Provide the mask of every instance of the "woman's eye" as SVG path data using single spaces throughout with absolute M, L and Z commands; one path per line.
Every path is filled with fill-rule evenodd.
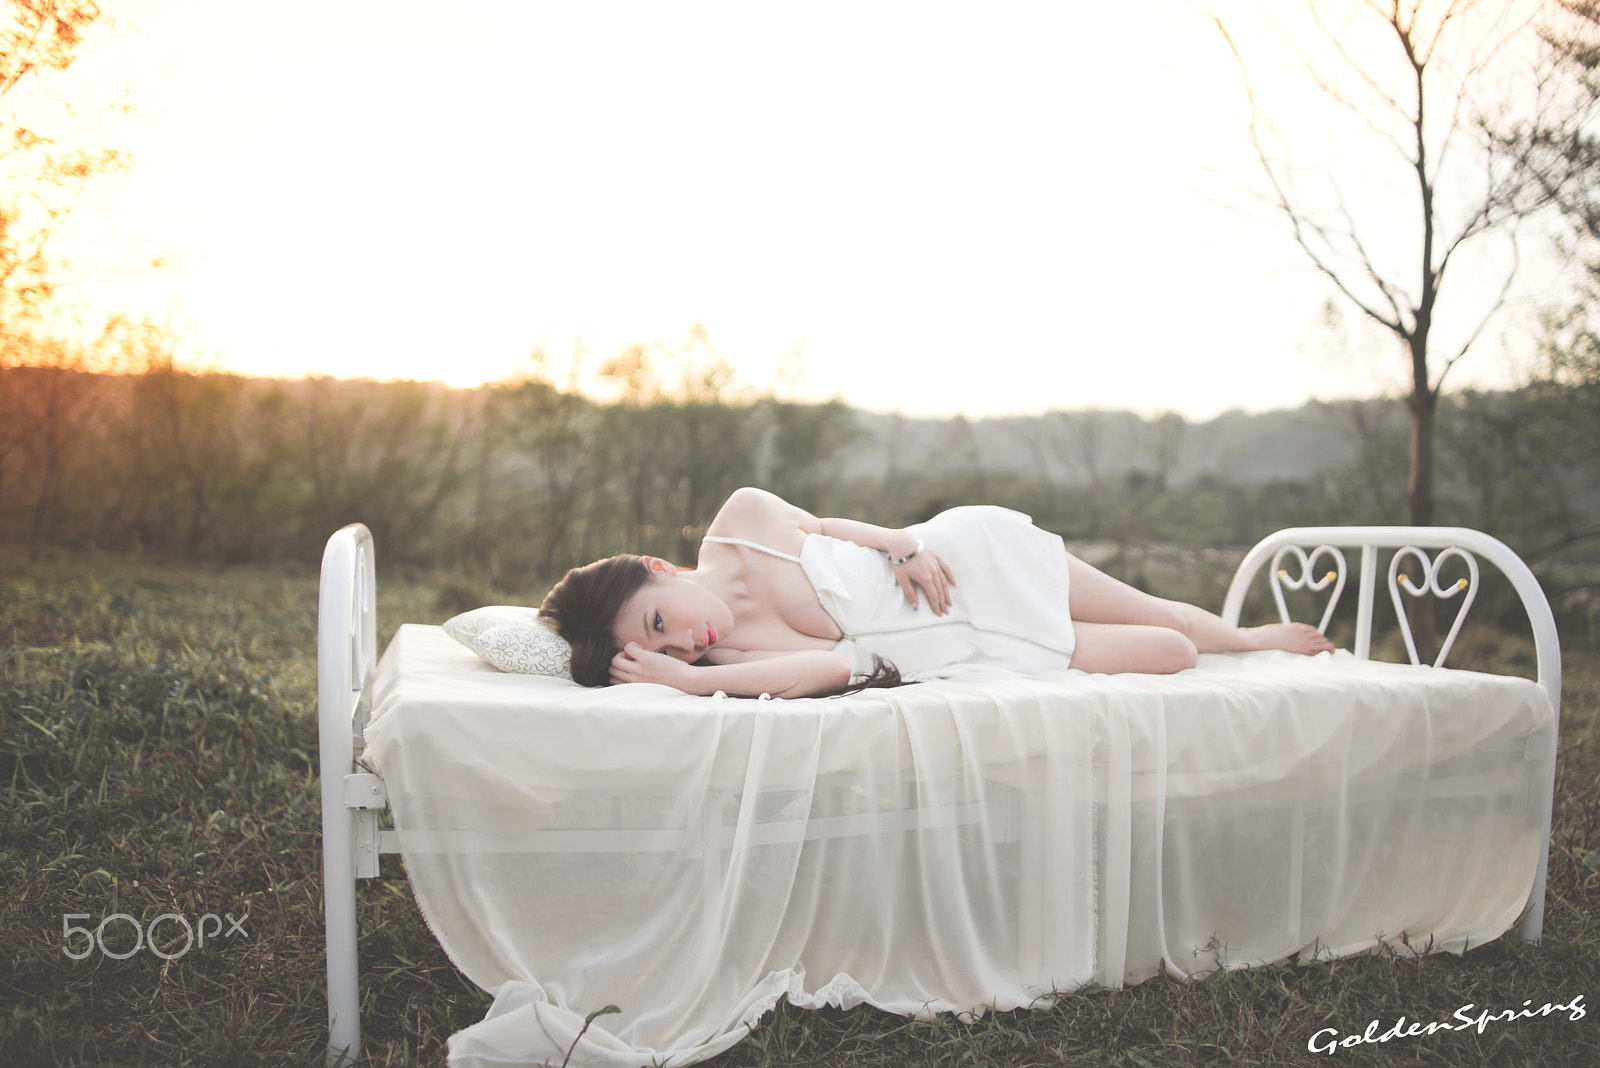
M 663 622 L 661 614 L 657 612 L 654 617 L 654 626 L 655 630 L 660 631 L 663 627 Z

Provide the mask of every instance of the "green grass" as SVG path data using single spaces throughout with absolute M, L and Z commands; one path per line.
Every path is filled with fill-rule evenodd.
M 326 1042 L 314 705 L 315 573 L 280 570 L 177 568 L 93 555 L 34 560 L 0 554 L 0 919 L 0 1065 L 319 1065 Z M 1305 1049 L 1319 1027 L 1359 1033 L 1370 1022 L 1445 1020 L 1467 1003 L 1494 1010 L 1600 994 L 1600 657 L 1569 654 L 1545 942 L 1531 948 L 1509 937 L 1464 954 L 1412 958 L 1387 953 L 1303 966 L 1289 964 L 1063 996 L 1052 1010 L 920 1022 L 865 1009 L 811 1012 L 780 1007 L 750 1038 L 713 1063 L 722 1066 L 867 1064 L 958 1065 L 1419 1064 L 1600 1065 L 1600 1011 L 1575 1023 L 1560 1015 L 1341 1050 L 1330 1059 Z M 384 858 L 385 878 L 360 885 L 364 1064 L 442 1064 L 446 1036 L 482 1017 L 489 999 L 459 976 L 426 930 L 396 858 Z M 64 953 L 63 916 L 90 927 L 118 912 L 147 924 L 162 913 L 243 917 L 247 936 L 214 937 L 167 963 L 146 947 L 121 961 L 95 952 L 78 961 Z M 380 641 L 402 620 L 437 620 L 460 606 L 531 597 L 465 589 L 445 579 L 380 573 Z M 1494 636 L 1467 649 L 1483 666 L 1526 664 L 1526 648 Z M 132 927 L 115 920 L 102 934 L 113 953 L 133 949 Z M 168 920 L 160 933 L 164 953 L 182 949 L 182 929 Z

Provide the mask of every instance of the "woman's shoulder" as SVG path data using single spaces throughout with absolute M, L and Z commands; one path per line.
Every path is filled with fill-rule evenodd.
M 768 491 L 753 487 L 744 487 L 732 493 L 706 531 L 709 536 L 747 541 L 787 555 L 797 555 L 803 546 L 808 529 L 807 519 L 812 527 L 820 527 L 819 523 L 807 513 Z
M 758 518 L 774 513 L 787 502 L 768 491 L 754 486 L 744 486 L 732 492 L 719 510 L 710 528 L 715 533 L 719 525 Z
M 741 537 L 759 541 L 765 533 L 788 539 L 787 535 L 797 530 L 804 534 L 808 529 L 807 519 L 814 526 L 818 522 L 806 512 L 768 491 L 755 487 L 742 487 L 732 493 L 714 518 L 708 530 L 711 535 Z

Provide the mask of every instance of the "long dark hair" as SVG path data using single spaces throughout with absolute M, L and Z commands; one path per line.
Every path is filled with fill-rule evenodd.
M 590 687 L 610 684 L 610 664 L 620 649 L 612 632 L 617 616 L 628 599 L 651 580 L 651 573 L 640 555 L 622 554 L 569 570 L 546 596 L 539 610 L 540 617 L 551 621 L 572 649 L 571 670 L 574 681 Z M 869 688 L 902 686 L 900 671 L 889 661 L 874 654 L 872 672 L 861 681 L 853 681 L 832 694 L 815 696 L 848 695 Z
M 572 649 L 571 668 L 573 679 L 584 686 L 609 685 L 611 662 L 619 650 L 613 631 L 616 618 L 627 600 L 650 580 L 650 573 L 641 556 L 622 554 L 569 570 L 546 596 L 539 611 L 541 617 L 550 620 Z
M 911 684 L 904 681 L 898 669 L 891 661 L 875 653 L 872 656 L 872 671 L 864 677 L 858 676 L 863 681 L 852 681 L 838 691 L 820 696 L 846 696 L 857 693 L 869 688 L 890 688 Z

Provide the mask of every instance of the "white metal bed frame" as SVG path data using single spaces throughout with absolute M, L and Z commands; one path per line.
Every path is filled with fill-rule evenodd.
M 356 903 L 356 880 L 378 877 L 380 854 L 399 852 L 398 835 L 379 826 L 379 813 L 388 806 L 383 780 L 357 763 L 370 707 L 370 688 L 377 665 L 373 539 L 365 526 L 351 523 L 330 537 L 322 561 L 318 624 L 318 699 L 330 1065 L 353 1064 L 360 1047 Z M 1237 569 L 1225 599 L 1222 618 L 1236 625 L 1255 575 L 1270 561 L 1272 590 L 1281 619 L 1290 620 L 1282 589 L 1320 591 L 1332 586 L 1320 625 L 1326 627 L 1349 576 L 1344 549 L 1360 549 L 1355 657 L 1370 657 L 1380 549 L 1395 549 L 1388 568 L 1388 586 L 1412 664 L 1419 663 L 1400 593 L 1449 599 L 1462 594 L 1462 605 L 1433 665 L 1441 666 L 1479 589 L 1478 557 L 1495 565 L 1512 583 L 1528 616 L 1535 643 L 1538 682 L 1547 692 L 1559 726 L 1561 671 L 1559 642 L 1549 602 L 1528 566 L 1498 539 L 1467 528 L 1367 527 L 1288 528 L 1267 537 L 1250 550 Z M 1536 880 L 1517 933 L 1528 942 L 1541 938 L 1549 841 L 1542 845 Z M 1447 559 L 1461 560 L 1469 576 L 1443 588 L 1438 574 Z M 1535 800 L 1548 827 L 1554 790 L 1553 773 Z M 1422 576 L 1417 583 L 1399 569 L 1408 563 Z M 1312 573 L 1324 557 L 1333 567 L 1319 575 Z

